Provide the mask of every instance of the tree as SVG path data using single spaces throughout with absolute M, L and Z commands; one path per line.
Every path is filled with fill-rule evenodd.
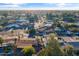
M 25 54 L 23 55 L 30 56 L 35 53 L 35 49 L 31 46 L 26 46 L 28 47 L 23 48 L 22 52 Z
M 17 43 L 16 45 L 17 39 L 15 37 L 14 42 L 14 43 L 12 47 L 13 47 L 14 55 L 16 55 Z
M 69 56 L 73 56 L 74 51 L 73 46 L 69 45 L 65 46 L 64 49 L 65 55 Z
M 49 39 L 48 45 L 46 45 L 53 48 L 56 47 L 60 47 L 60 45 L 58 41 L 56 40 L 58 39 L 56 35 L 54 34 L 50 34 Z
M 1 47 L 4 40 L 0 37 L 0 41 Z
M 8 15 L 6 12 L 5 14 L 2 15 L 6 18 Z
M 2 48 L 4 49 L 3 50 L 5 57 L 7 54 L 8 53 L 11 51 L 11 47 L 7 46 L 6 46 Z
M 35 37 L 36 31 L 35 29 L 31 29 L 30 31 L 29 29 L 29 37 Z
M 52 35 L 51 34 L 50 39 L 48 43 L 47 47 L 44 48 L 37 54 L 41 56 L 41 55 L 44 56 L 46 55 L 47 56 L 60 56 L 64 55 L 64 51 L 63 50 L 60 46 L 60 45 L 57 40 L 56 40 L 54 35 Z
M 47 20 L 52 20 L 53 18 L 52 14 L 50 13 L 48 13 L 46 14 Z
M 41 44 L 42 42 L 42 38 L 39 36 L 37 36 L 35 37 L 38 44 Z
M 52 50 L 54 49 L 50 48 L 44 48 L 39 52 L 36 54 L 39 56 L 52 56 Z

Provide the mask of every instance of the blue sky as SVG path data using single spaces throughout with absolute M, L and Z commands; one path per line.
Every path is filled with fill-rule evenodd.
M 19 4 L 19 6 L 27 8 L 27 7 L 30 8 L 46 8 L 57 7 L 56 3 L 25 3 L 23 4 Z
M 18 4 L 10 3 L 0 3 L 0 9 L 69 9 L 69 10 L 73 9 L 77 10 L 75 9 L 79 10 L 79 3 L 19 3 L 21 4 L 17 3 Z

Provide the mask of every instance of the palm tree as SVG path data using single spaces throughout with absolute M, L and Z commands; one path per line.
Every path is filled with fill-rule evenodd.
M 14 50 L 14 55 L 16 55 L 16 51 L 17 47 L 16 43 L 17 39 L 15 37 L 14 42 L 14 44 L 12 46 L 13 52 Z

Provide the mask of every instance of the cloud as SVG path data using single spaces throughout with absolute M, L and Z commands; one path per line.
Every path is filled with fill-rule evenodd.
M 79 0 L 0 0 L 0 3 L 9 3 L 16 4 L 29 3 L 79 3 Z
M 8 8 L 19 7 L 19 5 L 13 4 L 0 4 L 0 8 Z
M 18 4 L 6 3 L 0 3 L 0 9 L 5 9 L 9 8 L 10 10 L 10 8 L 19 9 L 61 9 L 61 10 L 65 9 L 68 10 L 66 9 L 72 10 L 72 9 L 76 10 L 74 9 L 79 10 L 79 3 L 24 3 Z
M 17 4 L 26 3 L 27 0 L 0 0 L 1 3 L 6 3 Z
M 64 7 L 66 4 L 67 3 L 57 3 L 57 7 Z

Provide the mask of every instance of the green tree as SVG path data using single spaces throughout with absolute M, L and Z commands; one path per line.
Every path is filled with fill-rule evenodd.
M 2 15 L 6 18 L 8 15 L 6 12 L 5 14 Z
M 47 47 L 44 48 L 37 54 L 41 56 L 41 55 L 44 56 L 46 55 L 47 56 L 63 56 L 64 55 L 64 51 L 63 50 L 60 46 L 60 45 L 56 39 L 55 40 L 55 35 L 52 34 L 50 37 L 50 39 L 48 43 Z
M 39 56 L 52 56 L 53 52 L 52 54 L 53 48 L 49 47 L 50 48 L 44 48 L 39 52 L 36 54 Z
M 0 36 L 0 43 L 2 47 L 2 44 L 4 41 Z
M 35 37 L 36 31 L 35 29 L 31 29 L 30 31 L 29 29 L 29 36 L 34 37 Z
M 65 55 L 69 56 L 73 56 L 74 52 L 74 50 L 73 46 L 69 45 L 67 45 L 67 47 L 66 45 L 64 49 Z
M 8 47 L 3 47 L 3 50 L 5 57 L 7 54 L 8 53 L 11 51 L 11 47 L 10 47 L 6 46 Z
M 31 46 L 26 46 L 28 47 L 23 48 L 22 52 L 25 54 L 23 55 L 30 56 L 35 53 L 35 49 Z

